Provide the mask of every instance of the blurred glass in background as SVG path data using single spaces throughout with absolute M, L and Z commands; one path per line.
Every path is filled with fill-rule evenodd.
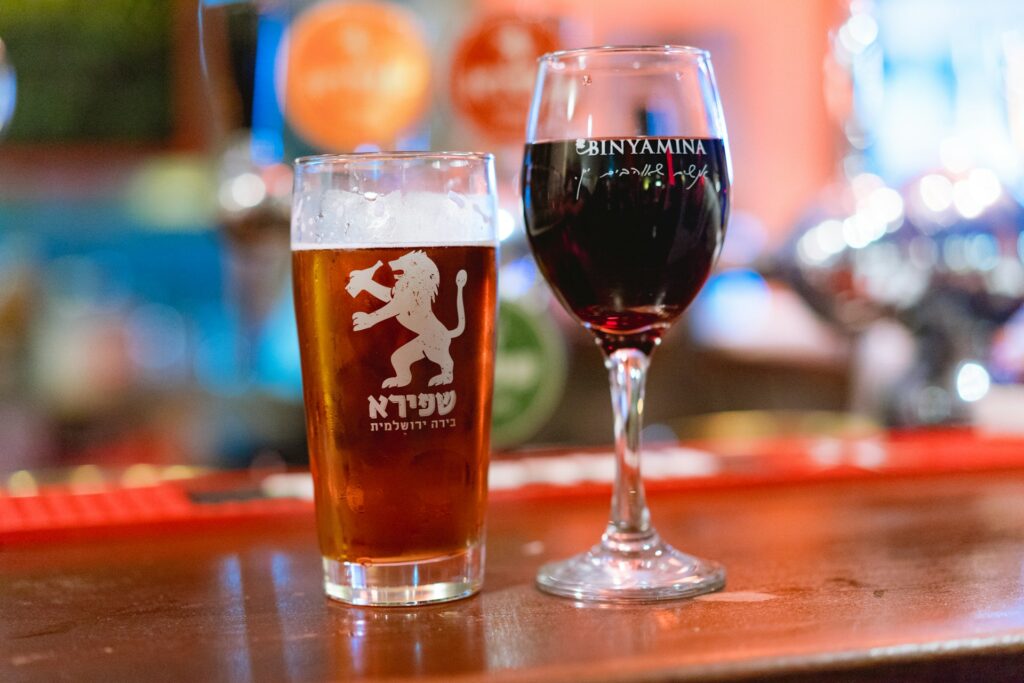
M 176 0 L 6 0 L 0 14 L 0 331 L 0 472 L 71 464 L 190 463 L 225 465 L 305 461 L 300 378 L 288 273 L 289 161 L 299 154 L 379 149 L 483 149 L 497 153 L 503 244 L 494 441 L 501 447 L 607 443 L 610 414 L 604 378 L 588 339 L 552 303 L 525 247 L 516 178 L 536 56 L 548 50 L 603 43 L 683 43 L 704 46 L 714 54 L 734 153 L 735 208 L 721 264 L 687 318 L 658 351 L 645 437 L 654 440 L 699 436 L 752 423 L 721 418 L 749 411 L 855 412 L 876 426 L 973 422 L 1021 428 L 1015 384 L 1024 377 L 1022 165 L 1024 147 L 1024 7 L 996 0 L 925 2 L 921 0 L 688 4 L 659 0 L 628 6 L 609 0 L 508 1 Z
M 1021 120 L 1016 100 L 1021 84 L 1018 32 L 1007 28 L 1024 25 L 1024 7 L 982 2 L 967 9 L 956 3 L 889 2 L 851 2 L 849 15 L 834 34 L 832 54 L 826 64 L 826 97 L 846 148 L 833 182 L 810 206 L 774 263 L 807 302 L 852 341 L 853 407 L 895 427 L 963 423 L 1021 430 L 1011 413 L 1000 416 L 985 407 L 1020 402 L 1019 391 L 1008 386 L 1021 378 L 1016 313 L 1024 301 L 1024 215 L 1020 206 L 1022 150 L 1013 144 Z M 1003 384 L 992 398 L 993 379 Z

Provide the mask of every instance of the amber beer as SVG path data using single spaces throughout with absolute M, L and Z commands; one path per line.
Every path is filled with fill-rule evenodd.
M 308 249 L 293 251 L 294 292 L 300 345 L 311 466 L 315 483 L 319 541 L 323 556 L 347 563 L 400 563 L 465 552 L 481 538 L 486 497 L 495 319 L 495 247 L 488 245 L 465 246 Z M 389 306 L 394 307 L 373 324 L 356 330 L 354 320 Z M 413 274 L 407 269 L 428 269 L 431 261 L 437 271 Z M 460 271 L 465 273 L 465 285 L 458 285 Z M 408 320 L 419 315 L 421 325 Z
M 295 306 L 301 356 L 308 437 L 325 592 L 331 598 L 357 605 L 409 605 L 457 599 L 478 591 L 484 578 L 484 534 L 496 319 L 496 197 L 492 156 L 486 153 L 384 153 L 310 156 L 296 161 L 291 230 Z

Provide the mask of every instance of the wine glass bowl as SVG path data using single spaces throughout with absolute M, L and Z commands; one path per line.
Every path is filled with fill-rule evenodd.
M 585 326 L 594 332 L 606 348 L 637 347 L 649 353 L 664 331 L 679 318 L 706 280 L 723 241 L 728 189 L 724 149 L 720 139 L 629 138 L 599 141 L 592 159 L 578 153 L 574 141 L 532 143 L 527 148 L 525 164 L 529 170 L 523 192 L 530 245 L 544 275 L 565 307 Z M 672 161 L 692 156 L 703 159 L 692 174 L 708 173 L 708 177 L 689 178 L 692 162 L 679 171 Z M 601 155 L 601 151 L 621 142 L 624 152 Z M 683 149 L 688 151 L 678 154 L 658 148 Z M 635 142 L 637 152 L 626 149 Z
M 650 524 L 640 472 L 640 435 L 644 386 L 650 354 L 703 286 L 722 247 L 728 215 L 730 171 L 726 133 L 710 60 L 707 52 L 687 46 L 589 48 L 549 54 L 541 58 L 527 132 L 522 189 L 528 240 L 543 275 L 562 304 L 599 341 L 609 371 L 615 417 L 616 473 L 610 522 L 600 543 L 581 555 L 542 567 L 536 579 L 541 590 L 582 600 L 626 602 L 681 598 L 720 589 L 725 583 L 721 566 L 680 552 L 663 542 Z

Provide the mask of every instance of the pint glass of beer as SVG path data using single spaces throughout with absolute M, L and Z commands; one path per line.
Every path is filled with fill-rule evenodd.
M 291 234 L 295 305 L 301 354 L 306 419 L 325 591 L 330 598 L 359 605 L 415 604 L 453 600 L 477 592 L 483 578 L 484 531 L 496 315 L 496 200 L 492 156 L 467 153 L 380 153 L 307 157 L 297 160 Z

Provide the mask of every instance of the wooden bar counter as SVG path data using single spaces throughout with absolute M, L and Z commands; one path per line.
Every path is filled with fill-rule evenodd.
M 597 538 L 607 517 L 607 486 L 535 487 L 493 495 L 489 519 L 486 586 L 480 595 L 463 601 L 419 608 L 355 608 L 329 602 L 321 594 L 319 561 L 309 504 L 219 523 L 151 524 L 117 533 L 55 534 L 46 537 L 0 534 L 0 681 L 344 681 L 366 679 L 461 681 L 882 680 L 1024 681 L 1024 442 L 960 436 L 927 443 L 890 439 L 882 443 L 888 465 L 831 464 L 812 475 L 785 464 L 816 455 L 808 444 L 775 444 L 763 458 L 732 459 L 736 472 L 650 485 L 652 516 L 663 536 L 687 551 L 721 561 L 729 571 L 726 591 L 696 599 L 639 606 L 594 606 L 548 596 L 533 588 L 533 574 L 540 563 L 582 550 Z

